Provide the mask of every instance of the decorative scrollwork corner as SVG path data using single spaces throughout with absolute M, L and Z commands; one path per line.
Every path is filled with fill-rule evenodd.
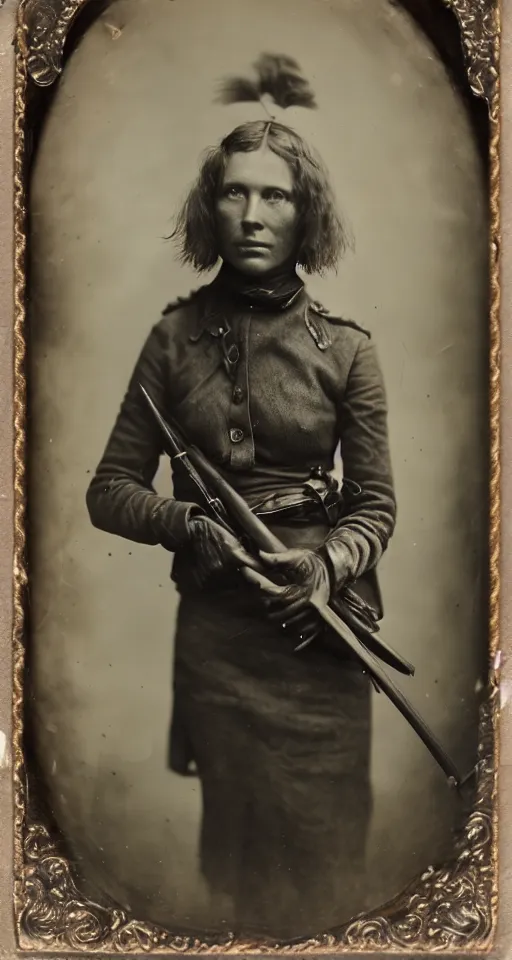
M 20 922 L 20 945 L 25 947 L 37 943 L 44 947 L 84 950 L 101 946 L 106 949 L 139 950 L 164 945 L 170 936 L 164 931 L 129 919 L 126 913 L 119 909 L 110 909 L 88 900 L 81 895 L 73 879 L 70 866 L 66 859 L 59 855 L 46 828 L 40 824 L 31 824 L 27 830 L 24 846 L 25 861 L 24 880 L 24 906 Z
M 469 83 L 474 94 L 485 99 L 491 111 L 495 106 L 496 102 L 495 92 L 499 76 L 499 51 L 500 29 L 499 4 L 493 0 L 442 0 L 453 11 L 459 24 Z
M 56 80 L 61 72 L 64 47 L 67 35 L 72 23 L 85 4 L 96 0 L 22 0 L 19 11 L 21 32 L 21 44 L 29 76 L 38 86 L 44 87 L 51 86 Z
M 494 825 L 495 779 L 494 731 L 497 720 L 497 708 L 496 697 L 492 697 L 482 710 L 476 800 L 458 845 L 455 858 L 450 865 L 436 869 L 428 868 L 401 903 L 397 902 L 395 908 L 366 918 L 357 919 L 344 931 L 344 942 L 353 948 L 378 949 L 410 949 L 427 948 L 431 951 L 485 949 L 489 946 L 494 933 L 497 909 L 497 898 Z

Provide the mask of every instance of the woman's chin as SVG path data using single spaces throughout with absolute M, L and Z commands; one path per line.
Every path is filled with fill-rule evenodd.
M 233 258 L 230 262 L 231 266 L 240 272 L 250 276 L 263 276 L 278 269 L 280 265 L 270 261 L 268 257 L 254 254 L 248 256 Z
M 273 269 L 273 265 L 268 263 L 268 261 L 264 258 L 249 257 L 251 258 L 241 258 L 235 263 L 233 265 L 237 270 L 250 276 L 259 276 L 267 274 Z

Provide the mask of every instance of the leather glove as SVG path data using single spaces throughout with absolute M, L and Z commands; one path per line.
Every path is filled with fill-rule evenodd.
M 206 516 L 195 515 L 190 517 L 187 524 L 189 539 L 195 554 L 195 572 L 198 582 L 202 585 L 206 580 L 215 575 L 231 569 L 238 569 L 244 566 L 252 566 L 258 569 L 262 566 L 245 549 L 239 540 L 220 525 Z
M 299 635 L 300 646 L 304 646 L 321 633 L 323 629 L 323 621 L 310 605 L 312 599 L 323 604 L 328 602 L 331 592 L 331 585 L 327 563 L 316 553 L 310 549 L 294 548 L 275 554 L 260 552 L 259 556 L 265 568 L 284 583 L 277 583 L 254 568 L 243 571 L 245 578 L 259 587 L 268 618 L 272 621 L 279 622 L 284 629 L 292 628 Z

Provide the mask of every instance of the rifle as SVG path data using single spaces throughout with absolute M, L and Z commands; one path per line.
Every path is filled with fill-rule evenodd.
M 212 519 L 235 537 L 245 536 L 257 549 L 272 553 L 283 552 L 287 548 L 268 528 L 195 445 L 185 444 L 178 428 L 164 419 L 145 388 L 138 384 L 163 434 L 164 446 L 175 470 L 181 469 L 196 488 L 198 502 Z M 446 776 L 449 784 L 459 789 L 473 776 L 474 770 L 462 777 L 456 766 L 425 722 L 384 670 L 378 660 L 377 656 L 404 674 L 413 675 L 414 668 L 374 634 L 358 625 L 358 632 L 363 634 L 364 640 L 353 631 L 345 620 L 350 618 L 350 610 L 331 599 L 328 604 L 321 604 L 312 599 L 310 602 L 326 625 L 334 631 L 357 657 L 376 688 L 383 691 L 418 735 Z

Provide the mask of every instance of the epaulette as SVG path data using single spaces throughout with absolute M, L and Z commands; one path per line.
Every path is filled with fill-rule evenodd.
M 162 316 L 166 316 L 170 314 L 189 302 L 191 302 L 196 295 L 198 291 L 195 290 L 190 292 L 188 296 L 184 297 L 178 297 L 176 300 L 169 303 L 166 306 L 162 311 Z
M 330 316 L 325 318 L 336 325 L 345 326 L 356 330 L 364 335 L 369 339 L 371 339 L 371 332 L 356 322 L 350 319 L 341 317 L 330 317 Z
M 333 316 L 322 304 L 317 301 L 315 301 L 310 304 L 311 309 L 318 315 L 322 317 L 330 323 L 341 326 L 349 327 L 362 333 L 370 339 L 371 339 L 371 332 L 354 321 L 340 316 Z
M 349 327 L 358 331 L 371 338 L 370 332 L 363 328 L 354 321 L 331 315 L 327 309 L 317 301 L 313 301 L 308 304 L 305 313 L 305 320 L 306 326 L 310 334 L 319 350 L 324 351 L 328 349 L 332 344 L 330 332 L 324 321 L 328 324 L 332 324 Z

